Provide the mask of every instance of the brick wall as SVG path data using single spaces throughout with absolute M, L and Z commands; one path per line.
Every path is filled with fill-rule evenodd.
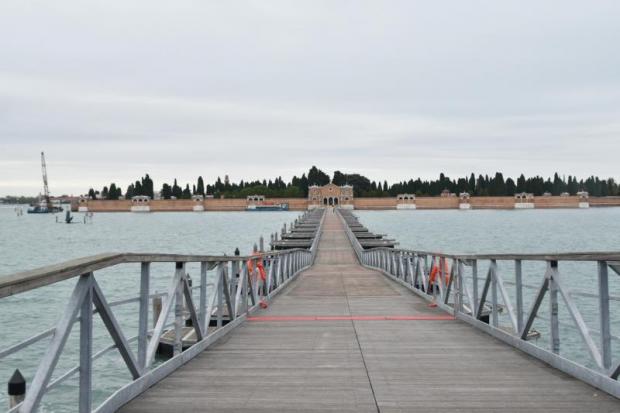
M 355 209 L 366 210 L 373 210 L 396 209 L 397 199 L 390 197 L 384 198 L 354 198 L 353 203 Z
M 515 198 L 508 197 L 471 197 L 469 201 L 473 209 L 514 209 Z M 415 203 L 418 209 L 459 209 L 459 197 L 417 197 Z M 132 204 L 131 200 L 89 200 L 87 204 L 90 211 L 97 212 L 130 212 Z M 397 201 L 395 197 L 388 197 L 384 198 L 354 198 L 354 209 L 365 210 L 387 210 L 396 209 Z M 206 199 L 202 203 L 206 211 L 242 211 L 246 209 L 247 199 L 230 199 Z M 151 200 L 149 204 L 152 212 L 174 211 L 192 211 L 194 206 L 201 204 L 191 200 Z M 577 208 L 579 204 L 579 197 L 575 196 L 565 197 L 534 197 L 535 208 Z M 302 211 L 308 208 L 308 200 L 304 198 L 280 198 L 276 199 L 267 199 L 267 203 L 289 203 L 289 210 Z M 591 207 L 620 206 L 620 197 L 590 197 L 589 202 Z

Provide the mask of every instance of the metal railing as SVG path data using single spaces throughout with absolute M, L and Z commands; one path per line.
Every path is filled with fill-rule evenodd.
M 612 358 L 612 341 L 620 341 L 620 337 L 612 335 L 611 325 L 620 325 L 620 314 L 610 312 L 610 302 L 620 302 L 620 297 L 610 295 L 609 272 L 620 275 L 620 252 L 597 253 L 456 255 L 433 252 L 386 248 L 363 249 L 347 222 L 357 222 L 351 213 L 339 214 L 349 239 L 361 264 L 379 271 L 463 321 L 579 379 L 620 398 L 620 360 Z M 560 269 L 561 262 L 566 274 L 578 264 L 596 275 L 596 293 L 571 290 Z M 560 353 L 561 327 L 577 332 L 589 357 L 588 361 Z M 596 298 L 596 316 L 590 318 L 598 321 L 598 329 L 590 328 L 577 302 L 576 297 Z M 542 326 L 549 337 L 548 347 L 540 346 L 531 341 L 541 333 L 532 329 L 536 320 L 545 322 Z M 538 281 L 537 285 L 528 284 L 523 280 L 526 266 Z M 544 315 L 541 306 L 546 296 L 549 303 L 548 314 Z M 561 321 L 560 307 L 569 320 Z M 503 279 L 507 272 L 514 278 L 509 281 Z M 611 324 L 611 315 L 615 315 L 615 324 Z
M 46 393 L 74 375 L 79 374 L 79 404 L 76 410 L 89 413 L 93 407 L 93 361 L 114 349 L 118 350 L 133 379 L 107 398 L 95 411 L 100 412 L 114 411 L 191 359 L 244 321 L 247 315 L 256 310 L 262 301 L 267 302 L 301 271 L 311 266 L 314 260 L 321 231 L 320 226 L 310 250 L 296 249 L 281 251 L 271 251 L 250 256 L 216 256 L 157 254 L 107 254 L 75 260 L 52 266 L 0 278 L 0 299 L 72 278 L 78 279 L 59 321 L 54 327 L 36 333 L 24 340 L 0 350 L 0 359 L 16 354 L 34 344 L 51 337 L 23 400 L 9 411 L 30 412 L 36 411 Z M 137 296 L 109 302 L 97 279 L 97 271 L 130 263 L 139 264 L 139 292 Z M 79 324 L 79 363 L 51 380 L 74 324 Z M 138 302 L 138 332 L 131 337 L 123 329 L 112 311 L 113 307 L 125 305 Z M 174 263 L 174 270 L 166 292 L 159 294 L 151 294 L 151 267 L 153 263 Z M 93 350 L 93 317 L 96 313 L 100 316 L 113 344 L 97 350 Z M 155 357 L 164 333 L 172 334 L 173 357 L 159 365 L 155 365 Z M 200 264 L 198 283 L 190 278 L 186 268 L 189 263 Z M 156 312 L 150 301 L 161 298 L 161 308 Z M 148 328 L 149 313 L 154 323 L 152 330 Z M 137 341 L 137 352 L 133 351 L 129 343 Z M 189 349 L 184 343 L 191 336 L 193 340 Z M 264 269 L 265 279 L 260 275 L 261 265 Z M 215 279 L 207 280 L 208 271 Z M 173 320 L 168 321 L 172 312 Z

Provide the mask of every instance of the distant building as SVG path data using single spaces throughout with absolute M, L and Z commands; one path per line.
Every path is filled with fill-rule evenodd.
M 343 208 L 353 208 L 353 186 L 347 185 L 339 186 L 331 183 L 321 187 L 314 185 L 310 186 L 308 194 L 309 208 L 314 208 L 322 206 L 339 206 Z
M 515 194 L 515 200 L 514 209 L 531 209 L 535 208 L 534 198 L 534 194 L 522 192 L 522 193 Z
M 471 209 L 470 198 L 470 194 L 467 192 L 463 192 L 459 194 L 459 209 L 463 210 L 467 210 Z
M 397 202 L 396 209 L 416 209 L 416 202 L 415 204 L 416 196 L 413 194 L 398 194 L 396 198 L 397 198 Z
M 397 195 L 397 199 L 399 202 L 403 201 L 403 203 L 410 203 L 410 201 L 415 201 L 416 197 L 414 194 L 399 194 Z
M 534 199 L 534 195 L 535 194 L 522 192 L 522 193 L 515 194 L 515 198 L 517 201 L 518 202 L 532 202 Z
M 89 211 L 88 207 L 88 203 L 89 199 L 88 195 L 81 195 L 78 201 L 78 212 L 87 212 Z
M 249 195 L 248 197 L 247 195 L 247 200 L 248 204 L 252 204 L 263 203 L 265 200 L 265 196 L 263 195 Z
M 586 191 L 580 191 L 576 194 L 579 198 L 579 208 L 588 208 L 590 207 L 589 200 L 589 193 Z
M 198 194 L 192 196 L 192 200 L 194 201 L 194 205 L 192 207 L 193 211 L 200 212 L 205 210 L 204 205 L 204 196 Z
M 150 212 L 150 202 L 151 198 L 148 196 L 143 195 L 139 195 L 131 198 L 132 205 L 131 206 L 131 212 Z

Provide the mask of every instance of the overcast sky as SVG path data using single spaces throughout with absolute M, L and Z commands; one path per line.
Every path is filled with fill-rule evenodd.
M 435 177 L 442 171 L 451 176 L 502 171 L 509 175 L 570 174 L 620 178 L 620 1 L 496 1 L 383 1 L 201 1 L 47 1 L 3 0 L 0 4 L 0 194 L 37 194 L 41 189 L 39 151 L 46 152 L 52 194 L 78 194 L 114 181 L 125 189 L 129 182 L 148 172 L 157 186 L 176 177 L 184 183 L 202 175 L 209 181 L 228 173 L 232 180 L 299 175 L 314 164 L 330 173 L 336 169 L 394 181 L 416 176 Z

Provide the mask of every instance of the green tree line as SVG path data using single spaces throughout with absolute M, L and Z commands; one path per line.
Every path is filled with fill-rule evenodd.
M 279 176 L 272 179 L 232 182 L 225 176 L 223 181 L 219 176 L 212 184 L 206 184 L 202 176 L 198 177 L 195 183 L 182 185 L 175 179 L 171 183 L 163 183 L 159 195 L 164 199 L 190 199 L 194 195 L 234 198 L 244 198 L 249 195 L 260 194 L 271 198 L 294 197 L 307 197 L 309 186 L 314 185 L 322 186 L 331 182 L 337 185 L 352 185 L 355 197 L 392 197 L 402 193 L 409 193 L 421 196 L 438 196 L 445 190 L 455 193 L 467 192 L 474 196 L 511 196 L 516 193 L 527 192 L 538 196 L 548 193 L 555 195 L 566 193 L 573 195 L 580 191 L 586 191 L 593 196 L 619 196 L 619 185 L 613 178 L 603 179 L 593 176 L 583 179 L 572 176 L 565 177 L 555 173 L 553 177 L 544 178 L 540 176 L 526 177 L 522 174 L 515 179 L 508 177 L 499 172 L 494 175 L 471 175 L 458 178 L 451 178 L 441 173 L 438 179 L 423 180 L 418 178 L 390 184 L 386 181 L 375 181 L 357 173 L 344 173 L 337 171 L 331 176 L 314 166 L 306 173 L 292 178 L 290 182 L 286 182 Z M 99 191 L 91 188 L 88 193 L 91 198 L 112 199 L 129 199 L 134 196 L 143 195 L 155 198 L 154 183 L 147 173 L 146 175 L 128 186 L 124 194 L 119 186 L 113 183 Z

